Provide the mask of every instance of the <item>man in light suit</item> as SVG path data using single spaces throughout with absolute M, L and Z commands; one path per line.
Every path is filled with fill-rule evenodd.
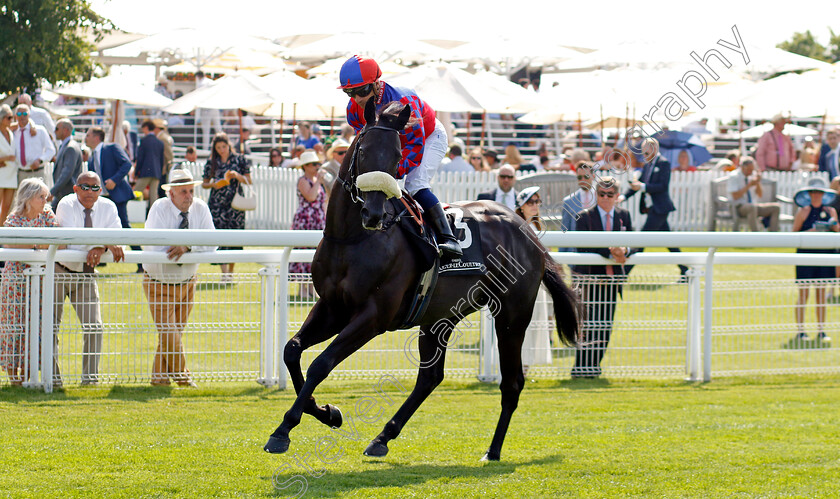
M 594 165 L 588 162 L 582 162 L 578 164 L 575 173 L 576 173 L 579 189 L 564 198 L 562 208 L 562 224 L 561 226 L 563 231 L 572 231 L 577 230 L 576 228 L 580 213 L 595 206 L 597 200 L 593 183 L 595 176 L 593 171 Z M 561 251 L 574 252 L 576 248 L 561 248 Z
M 515 211 L 516 203 L 516 199 L 518 192 L 513 188 L 516 182 L 515 171 L 513 167 L 509 165 L 505 165 L 498 169 L 498 187 L 491 191 L 479 194 L 476 200 L 488 200 L 498 202 Z
M 640 212 L 648 215 L 641 231 L 671 231 L 667 218 L 670 213 L 676 210 L 669 193 L 671 170 L 671 165 L 664 157 L 659 154 L 659 145 L 656 139 L 648 137 L 641 142 L 641 154 L 644 164 L 639 179 L 631 182 L 630 187 L 624 194 L 624 199 L 628 199 L 637 193 L 641 193 Z M 679 265 L 681 275 L 685 275 L 687 267 L 683 265 Z M 650 195 L 651 205 L 647 206 L 646 195 Z M 671 252 L 680 252 L 679 248 L 667 248 Z
M 69 119 L 63 118 L 58 121 L 55 128 L 55 135 L 60 144 L 53 171 L 53 187 L 49 190 L 52 197 L 51 204 L 55 209 L 62 198 L 73 193 L 75 181 L 82 170 L 82 158 L 80 146 L 72 137 L 75 128 Z
M 116 205 L 118 214 L 123 228 L 130 228 L 127 213 L 127 202 L 134 197 L 133 191 L 127 179 L 128 172 L 131 168 L 131 163 L 125 150 L 117 144 L 104 144 L 105 134 L 103 127 L 95 126 L 89 129 L 85 137 L 85 143 L 91 150 L 91 156 L 88 162 L 88 170 L 96 172 L 99 177 L 104 180 L 102 195 L 110 199 Z
M 612 247 L 608 248 L 579 248 L 578 252 L 595 253 L 615 261 L 616 265 L 577 265 L 573 268 L 575 281 L 579 284 L 586 309 L 586 318 L 583 324 L 584 341 L 580 343 L 576 352 L 575 363 L 571 373 L 572 378 L 598 378 L 601 373 L 600 365 L 610 341 L 616 305 L 617 296 L 622 294 L 622 289 L 632 266 L 625 266 L 626 258 L 637 251 L 626 247 Z M 613 177 L 605 176 L 596 181 L 595 194 L 597 198 L 597 205 L 582 212 L 576 226 L 577 231 L 633 231 L 629 212 L 616 206 L 619 195 L 620 182 Z

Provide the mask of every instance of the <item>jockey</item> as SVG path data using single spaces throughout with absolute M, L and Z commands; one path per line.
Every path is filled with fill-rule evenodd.
M 347 121 L 358 132 L 365 126 L 364 109 L 369 98 L 375 98 L 377 112 L 394 100 L 409 106 L 417 123 L 407 127 L 399 133 L 402 149 L 402 158 L 398 166 L 397 179 L 405 177 L 405 188 L 422 207 L 439 239 L 438 249 L 452 257 L 462 257 L 462 251 L 458 240 L 454 237 L 440 202 L 430 189 L 430 180 L 434 176 L 447 152 L 448 146 L 447 134 L 443 125 L 436 117 L 436 112 L 411 89 L 394 87 L 380 80 L 382 73 L 377 63 L 372 59 L 356 55 L 348 59 L 342 66 L 340 72 L 340 88 L 351 98 L 347 108 Z

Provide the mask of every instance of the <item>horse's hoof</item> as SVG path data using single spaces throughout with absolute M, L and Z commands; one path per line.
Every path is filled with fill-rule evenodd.
M 278 454 L 286 452 L 288 449 L 290 444 L 290 440 L 288 437 L 280 438 L 274 436 L 270 436 L 268 441 L 264 447 L 264 450 L 269 453 Z
M 329 412 L 329 419 L 327 425 L 333 428 L 340 428 L 343 423 L 343 417 L 342 413 L 339 408 L 331 405 L 327 403 L 326 407 Z
M 489 451 L 482 457 L 481 461 L 484 462 L 495 461 L 499 461 L 500 459 L 500 455 L 492 455 Z
M 371 457 L 383 457 L 387 455 L 389 449 L 386 444 L 376 441 L 372 441 L 364 451 L 364 455 Z

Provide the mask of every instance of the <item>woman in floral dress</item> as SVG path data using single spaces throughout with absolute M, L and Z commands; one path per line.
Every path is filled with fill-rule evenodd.
M 24 354 L 26 341 L 25 326 L 28 318 L 27 309 L 26 282 L 22 273 L 30 266 L 22 262 L 10 262 L 3 268 L 0 283 L 0 362 L 8 375 L 12 385 L 21 385 L 25 374 Z M 54 214 L 47 204 L 48 188 L 41 179 L 31 178 L 21 182 L 13 202 L 11 211 L 4 224 L 5 227 L 54 227 L 58 225 Z M 46 249 L 49 245 L 16 245 L 6 244 L 5 248 L 36 249 Z
M 212 189 L 208 203 L 215 229 L 237 229 L 241 230 L 245 228 L 245 212 L 234 209 L 231 205 L 233 199 L 241 184 L 251 184 L 250 163 L 243 155 L 238 155 L 233 152 L 228 136 L 224 133 L 217 133 L 212 144 L 212 153 L 204 168 L 202 188 Z M 222 282 L 231 282 L 234 268 L 234 263 L 221 264 Z M 229 250 L 242 249 L 242 247 L 220 247 L 219 250 Z
M 320 168 L 320 161 L 315 151 L 306 151 L 301 155 L 300 160 L 303 171 L 303 175 L 298 179 L 297 190 L 299 204 L 293 218 L 292 230 L 324 230 L 326 221 L 326 192 L 322 184 L 324 173 Z M 311 263 L 291 263 L 288 271 L 293 274 L 307 274 L 311 272 Z M 311 285 L 304 290 L 304 296 L 313 295 Z

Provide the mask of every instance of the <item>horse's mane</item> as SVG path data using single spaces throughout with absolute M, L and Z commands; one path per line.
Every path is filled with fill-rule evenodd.
M 386 123 L 393 123 L 397 118 L 402 110 L 404 109 L 405 105 L 398 101 L 393 101 L 380 111 L 378 119 L 380 120 L 385 119 Z M 412 113 L 405 127 L 407 129 L 416 126 L 420 121 L 420 119 L 416 117 L 414 113 Z

